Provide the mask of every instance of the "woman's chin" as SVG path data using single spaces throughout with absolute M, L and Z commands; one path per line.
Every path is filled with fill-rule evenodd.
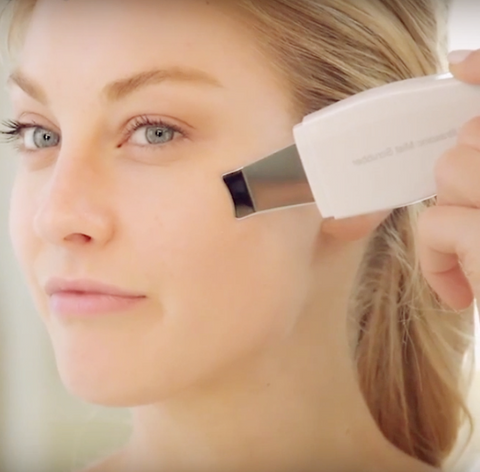
M 57 366 L 61 381 L 69 394 L 85 402 L 101 406 L 117 408 L 130 408 L 161 403 L 170 399 L 189 387 L 183 383 L 172 383 L 168 375 L 161 375 L 162 370 L 160 365 L 158 370 L 159 374 L 153 383 L 152 375 L 142 378 L 136 373 L 117 365 L 107 365 L 101 366 L 94 363 L 90 365 L 74 362 L 70 362 L 63 359 L 57 361 Z
M 137 406 L 149 403 L 153 400 L 153 395 L 145 395 L 149 387 L 143 385 L 133 376 L 128 372 L 122 372 L 121 366 L 111 365 L 111 366 L 92 363 L 83 363 L 70 360 L 57 358 L 57 366 L 60 378 L 64 386 L 68 393 L 77 398 L 88 403 L 102 406 L 120 408 Z
M 62 381 L 65 388 L 69 394 L 87 403 L 100 406 L 115 408 L 130 408 L 147 405 L 159 402 L 162 400 L 161 396 L 147 396 L 144 391 L 139 391 L 138 386 L 130 382 L 119 385 L 115 383 L 107 381 L 100 383 L 90 379 L 66 378 L 62 377 Z

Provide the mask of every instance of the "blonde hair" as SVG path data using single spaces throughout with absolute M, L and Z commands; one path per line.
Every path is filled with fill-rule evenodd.
M 463 369 L 463 362 L 472 343 L 473 308 L 458 313 L 444 305 L 426 283 L 419 266 L 415 230 L 419 216 L 426 207 L 435 204 L 433 200 L 395 211 L 372 236 L 357 276 L 356 288 L 352 294 L 350 316 L 356 323 L 355 355 L 359 382 L 371 412 L 383 434 L 396 446 L 408 454 L 434 466 L 440 466 L 456 444 L 459 431 L 465 417 L 471 421 L 465 402 L 466 375 Z M 444 70 L 447 2 L 435 0 L 236 0 L 235 5 L 246 15 L 240 15 L 258 38 L 259 47 L 288 86 L 292 94 L 292 112 L 301 117 L 363 90 L 398 80 L 436 73 Z M 11 3 L 8 45 L 20 40 L 36 0 L 18 0 Z

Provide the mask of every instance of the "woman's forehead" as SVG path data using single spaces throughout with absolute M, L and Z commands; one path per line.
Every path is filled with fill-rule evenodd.
M 182 0 L 174 2 L 154 1 L 107 1 L 104 5 L 91 1 L 66 0 L 60 3 L 56 0 L 40 0 L 28 28 L 18 67 L 11 82 L 25 86 L 37 96 L 56 94 L 63 104 L 67 103 L 65 92 L 105 98 L 102 103 L 108 104 L 146 84 L 164 82 L 178 82 L 198 85 L 209 94 L 212 89 L 224 89 L 227 93 L 254 97 L 259 90 L 277 101 L 287 100 L 284 87 L 279 87 L 276 72 L 258 47 L 256 40 L 239 19 L 239 14 L 225 4 L 221 7 L 215 2 L 197 2 Z
M 183 0 L 173 2 L 155 1 L 119 1 L 102 2 L 67 0 L 61 2 L 49 0 L 40 0 L 29 25 L 19 62 L 28 70 L 41 72 L 75 70 L 81 69 L 85 72 L 94 72 L 96 76 L 114 79 L 132 77 L 132 72 L 163 71 L 164 76 L 188 80 L 192 79 L 219 84 L 228 79 L 240 75 L 247 69 L 263 68 L 263 60 L 258 53 L 253 40 L 236 17 L 225 9 L 217 7 L 217 2 L 195 2 Z
M 51 41 L 67 40 L 75 37 L 85 47 L 85 52 L 89 52 L 88 48 L 97 43 L 115 45 L 141 41 L 153 41 L 158 47 L 162 41 L 171 38 L 168 45 L 173 48 L 184 45 L 194 46 L 198 42 L 202 43 L 209 40 L 217 42 L 223 37 L 229 36 L 232 41 L 239 33 L 241 26 L 239 14 L 233 14 L 228 2 L 223 4 L 216 1 L 209 2 L 185 0 L 166 1 L 158 0 L 152 1 L 140 0 L 104 1 L 100 2 L 91 0 L 84 1 L 74 0 L 38 0 L 29 25 L 30 34 L 39 32 Z M 144 43 L 145 48 L 153 47 L 151 43 Z M 246 36 L 241 31 L 241 36 L 244 41 Z M 182 36 L 184 41 L 178 41 Z

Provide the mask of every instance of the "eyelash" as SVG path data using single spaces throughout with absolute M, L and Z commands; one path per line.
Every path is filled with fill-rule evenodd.
M 2 141 L 6 143 L 16 143 L 15 150 L 30 153 L 41 151 L 43 149 L 35 150 L 25 150 L 22 145 L 18 143 L 22 136 L 24 130 L 37 128 L 52 133 L 52 131 L 39 125 L 34 122 L 30 123 L 24 123 L 14 120 L 6 120 L 1 123 L 6 127 L 5 131 L 0 129 L 0 135 L 6 136 Z M 125 135 L 129 137 L 139 129 L 143 127 L 154 127 L 165 128 L 178 134 L 185 138 L 188 137 L 187 133 L 181 128 L 175 125 L 167 123 L 161 119 L 150 118 L 146 116 L 142 116 L 135 119 L 135 120 L 126 130 Z M 142 148 L 146 148 L 150 151 L 156 151 L 160 148 L 165 146 L 165 143 L 154 145 L 155 144 L 138 146 Z M 169 143 L 172 144 L 173 140 Z

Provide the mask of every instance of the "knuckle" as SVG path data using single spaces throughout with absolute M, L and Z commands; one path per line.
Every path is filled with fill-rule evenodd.
M 436 164 L 434 169 L 435 177 L 436 182 L 439 187 L 445 187 L 451 182 L 452 178 L 455 174 L 458 163 L 458 154 L 462 152 L 462 146 L 457 146 L 450 149 L 441 155 Z
M 417 232 L 417 240 L 421 245 L 428 241 L 432 230 L 434 231 L 436 227 L 438 222 L 438 218 L 439 208 L 435 206 L 424 209 L 418 219 L 416 226 Z
M 480 208 L 480 188 L 475 180 L 480 170 L 480 152 L 465 145 L 459 144 L 442 154 L 436 164 L 434 170 L 434 176 L 437 187 L 437 202 L 441 204 L 459 204 L 476 208 Z
M 463 253 L 459 254 L 459 264 L 463 272 L 467 278 L 473 286 L 480 287 L 480 258 L 478 252 L 474 251 L 469 247 L 468 251 L 463 251 Z
M 473 147 L 480 150 L 480 116 L 472 119 L 460 128 L 458 135 L 458 142 L 461 144 Z

